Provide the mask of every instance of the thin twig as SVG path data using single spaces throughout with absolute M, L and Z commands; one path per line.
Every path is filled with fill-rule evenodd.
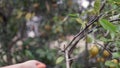
M 75 56 L 71 58 L 69 58 L 69 61 L 74 60 L 79 58 L 79 56 Z
M 112 20 L 109 20 L 111 21 L 109 22 L 120 21 L 120 18 Z
M 110 54 L 111 55 L 113 54 L 108 50 L 110 49 L 106 48 L 101 44 L 97 42 L 94 43 L 97 44 L 101 47 L 108 51 Z
M 84 34 L 84 32 L 86 32 L 90 26 L 94 24 L 94 22 L 98 21 L 98 20 L 103 14 L 100 14 L 100 15 L 94 17 L 93 19 L 88 22 L 88 25 L 73 38 L 73 40 L 70 42 L 70 44 L 68 44 L 68 46 L 65 49 L 68 49 L 68 47 L 70 47 L 71 46 L 71 48 L 69 49 L 69 51 L 71 54 L 73 51 L 75 47 L 81 38 L 82 39 L 82 37 L 79 37 L 80 35 Z M 104 8 L 105 7 L 106 0 L 104 0 L 103 4 L 102 5 L 100 9 L 101 12 Z M 73 41 L 75 41 L 75 43 L 73 45 L 71 45 L 73 43 Z M 76 40 L 77 37 L 79 37 L 78 39 Z M 75 40 L 76 40 L 76 41 Z
M 69 48 L 69 47 L 74 41 L 78 36 L 82 34 L 83 31 L 84 33 L 84 29 L 85 31 L 89 26 L 90 25 L 86 26 L 81 32 L 81 29 L 78 34 L 76 34 L 69 44 L 67 46 L 64 51 Z M 89 22 L 90 23 L 96 18 L 92 18 Z
M 90 22 L 90 23 L 86 26 L 86 28 L 83 29 L 79 34 L 78 36 L 79 36 L 77 40 L 76 39 L 74 40 L 75 41 L 75 43 L 73 43 L 73 45 L 71 45 L 71 47 L 70 47 L 69 52 L 70 52 L 70 55 L 73 51 L 77 43 L 79 42 L 80 39 L 82 39 L 84 37 L 84 35 L 86 35 L 86 32 L 91 25 L 94 24 L 94 22 L 96 22 L 102 16 L 102 14 L 94 18 L 94 20 Z M 80 36 L 81 35 L 81 36 Z M 75 40 L 76 40 L 76 41 Z
M 85 40 L 85 53 L 84 57 L 85 59 L 84 58 L 85 62 L 85 68 L 88 68 L 89 66 L 88 55 L 89 53 L 88 48 L 87 35 L 86 33 Z
M 64 51 L 69 48 L 71 44 L 75 41 L 77 37 L 83 33 L 90 25 L 86 26 L 82 31 L 79 31 L 79 33 L 75 35 L 71 42 L 68 44 Z M 91 23 L 96 17 L 94 18 L 88 22 Z
M 70 62 L 69 57 L 68 50 L 66 50 L 65 53 L 66 64 L 66 68 L 70 68 Z
M 79 31 L 79 32 L 72 40 L 67 46 L 64 50 L 63 52 L 65 52 L 66 66 L 66 68 L 70 68 L 70 59 L 69 61 L 70 57 L 71 53 L 72 53 L 80 39 L 82 39 L 87 33 L 88 35 L 89 29 L 90 31 L 89 27 L 95 23 L 95 22 L 99 20 L 99 18 L 104 14 L 100 14 L 100 15 L 95 16 L 91 19 L 90 20 L 86 26 L 82 31 Z M 103 3 L 99 11 L 101 12 L 103 9 L 105 5 L 106 1 L 106 0 L 105 1 L 105 3 Z
M 104 8 L 106 4 L 105 5 L 106 1 L 107 0 L 104 0 L 104 1 L 99 11 L 101 13 Z

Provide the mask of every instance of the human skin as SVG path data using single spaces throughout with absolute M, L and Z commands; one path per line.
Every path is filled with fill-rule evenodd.
M 8 66 L 2 67 L 0 67 L 1 68 L 46 68 L 46 65 L 43 63 L 36 60 L 31 60 L 27 61 L 23 63 L 16 64 Z

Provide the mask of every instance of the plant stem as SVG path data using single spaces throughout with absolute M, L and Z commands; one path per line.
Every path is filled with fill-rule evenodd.
M 88 68 L 89 67 L 88 56 L 88 45 L 87 38 L 87 34 L 85 37 L 86 41 L 85 39 L 85 68 Z
M 65 53 L 66 64 L 66 68 L 70 68 L 70 62 L 68 52 L 68 50 L 66 50 Z

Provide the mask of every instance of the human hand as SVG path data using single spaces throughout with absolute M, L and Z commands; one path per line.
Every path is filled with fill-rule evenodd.
M 22 68 L 46 68 L 46 65 L 43 63 L 36 60 L 29 60 L 31 61 L 27 61 L 21 64 L 22 66 Z
M 2 67 L 0 67 L 1 68 L 46 68 L 46 65 L 43 63 L 36 60 L 31 60 L 21 63 L 8 66 Z

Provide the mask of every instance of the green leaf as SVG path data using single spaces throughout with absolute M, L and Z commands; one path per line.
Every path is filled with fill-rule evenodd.
M 46 51 L 42 50 L 43 49 L 39 49 L 35 51 L 37 52 L 35 53 L 40 54 L 38 55 L 42 58 L 46 56 Z
M 80 24 L 81 24 L 81 25 L 84 29 L 86 25 L 85 26 L 86 23 L 81 20 L 83 19 L 77 18 L 76 17 L 76 21 Z
M 110 61 L 106 61 L 105 64 L 107 66 L 109 66 L 113 63 Z
M 120 26 L 118 25 L 116 25 L 117 31 L 118 32 L 120 32 Z
M 99 20 L 99 21 L 103 28 L 110 31 L 111 32 L 116 32 L 117 30 L 116 26 L 111 23 L 107 20 L 106 19 L 103 19 Z
M 112 0 L 115 2 L 120 2 L 120 0 Z
M 82 24 L 82 20 L 80 18 L 76 18 L 76 21 L 81 24 Z
M 112 32 L 109 34 L 111 35 L 111 39 L 114 39 L 115 38 L 115 34 L 116 33 Z
M 60 56 L 62 57 L 57 58 L 56 63 L 57 64 L 61 63 L 64 59 L 64 57 Z
M 120 2 L 120 0 L 108 0 L 108 2 L 115 3 L 116 2 Z
M 104 37 L 100 37 L 100 40 L 104 42 L 108 42 L 112 40 L 110 39 L 108 39 Z
M 110 5 L 114 6 L 117 5 L 115 6 L 120 6 L 120 0 L 108 0 L 108 3 L 110 3 Z
M 95 0 L 94 7 L 94 11 L 99 14 L 100 6 L 100 0 Z
M 47 59 L 51 61 L 53 58 L 50 54 L 48 54 Z
M 114 59 L 115 58 L 119 58 L 120 57 L 120 53 L 118 52 L 114 52 L 116 53 L 112 53 Z
M 29 59 L 34 59 L 34 55 L 30 52 L 32 51 L 26 50 L 25 51 L 26 55 L 29 57 L 31 58 Z
M 29 39 L 26 39 L 23 43 L 24 46 L 29 45 L 29 44 L 32 40 L 32 38 L 27 38 Z
M 69 16 L 75 18 L 79 16 L 79 14 L 77 13 L 73 13 L 75 14 L 69 14 Z
M 105 64 L 107 66 L 116 67 L 116 63 L 115 65 L 114 63 L 110 61 L 106 61 Z
M 89 43 L 91 43 L 95 40 L 94 39 L 92 36 L 88 35 L 86 40 L 88 44 Z

